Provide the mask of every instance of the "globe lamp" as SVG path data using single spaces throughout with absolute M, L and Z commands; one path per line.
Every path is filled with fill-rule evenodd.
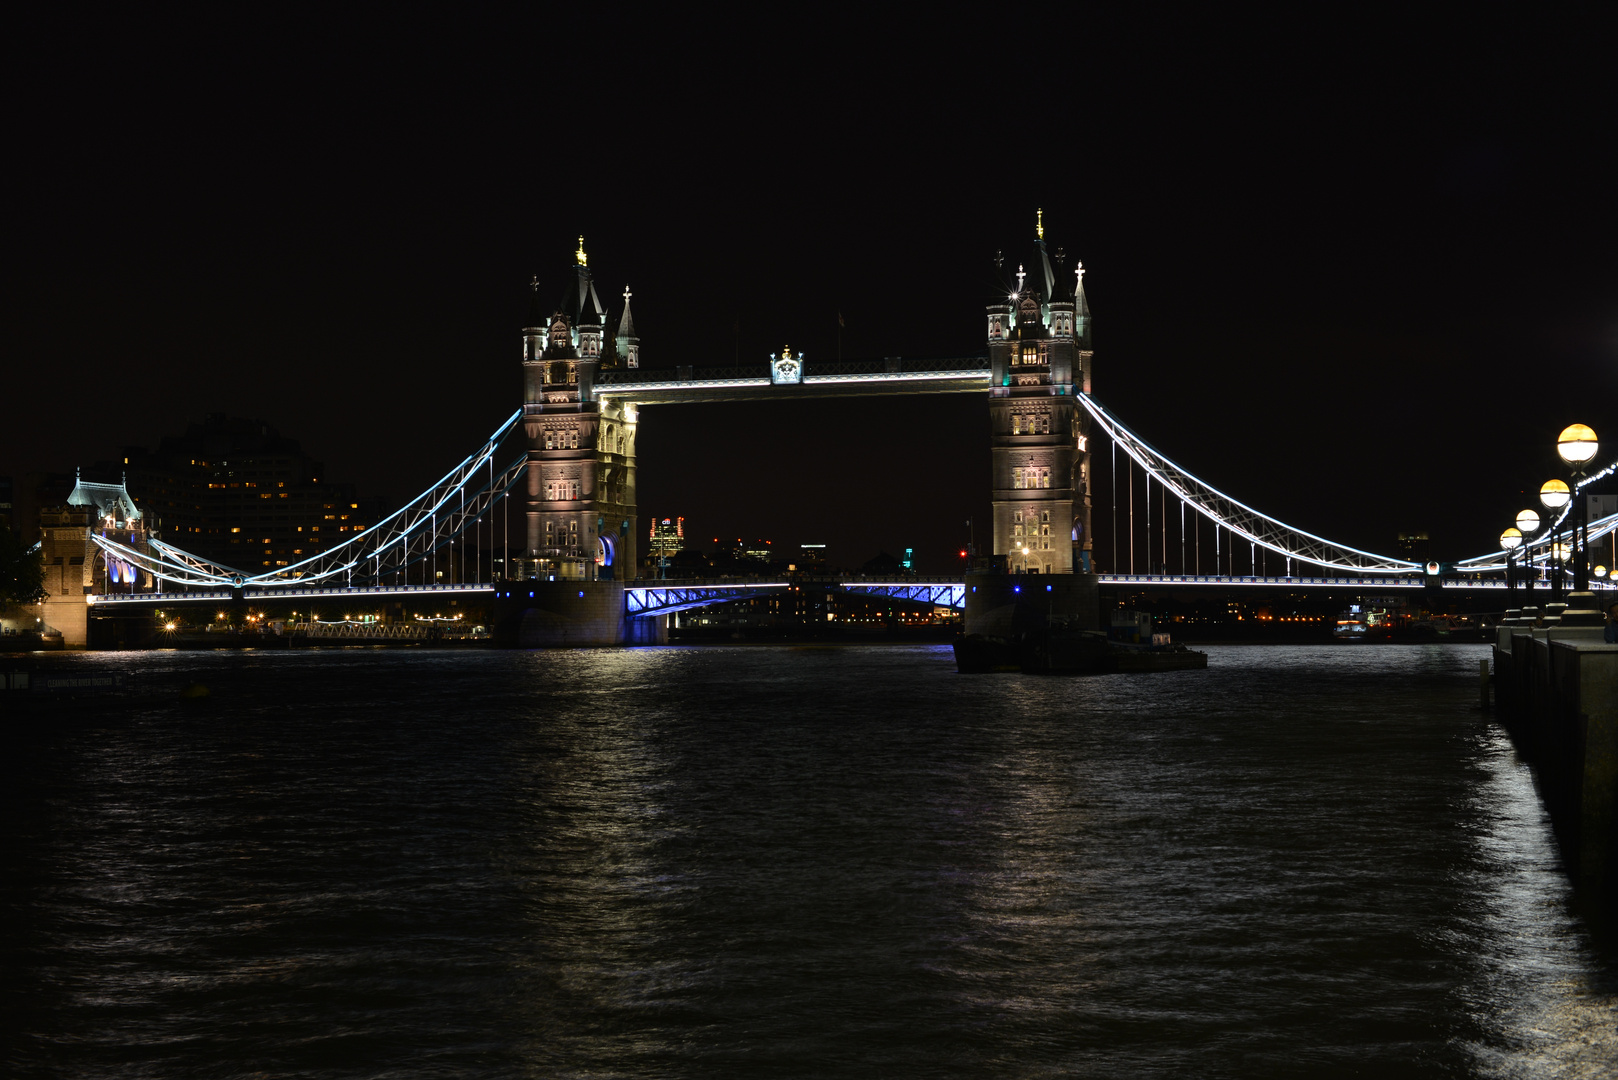
M 1516 526 L 1524 536 L 1530 535 L 1538 530 L 1540 526 L 1540 518 L 1538 513 L 1531 509 L 1525 509 L 1516 516 Z
M 1576 468 L 1592 460 L 1600 449 L 1595 432 L 1591 428 L 1583 424 L 1573 424 L 1563 430 L 1558 437 L 1558 454 L 1565 463 Z
M 1557 511 L 1568 505 L 1571 500 L 1571 491 L 1566 483 L 1558 479 L 1554 479 L 1546 482 L 1540 490 L 1540 501 L 1545 508 L 1551 511 Z
M 1516 528 L 1508 528 L 1501 534 L 1499 542 L 1501 548 L 1507 551 L 1511 551 L 1519 547 L 1523 541 L 1523 534 Z

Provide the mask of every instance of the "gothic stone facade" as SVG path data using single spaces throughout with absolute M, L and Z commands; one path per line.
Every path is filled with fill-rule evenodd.
M 1089 417 L 1075 397 L 1091 390 L 1092 355 L 1089 311 L 1082 284 L 1082 264 L 1075 272 L 1072 288 L 1060 285 L 1042 238 L 1035 252 L 1032 275 L 1019 268 L 1015 283 L 1008 281 L 1006 299 L 988 307 L 988 345 L 991 367 L 990 412 L 995 553 L 1012 573 L 1058 573 L 1092 571 Z
M 561 304 L 547 316 L 536 300 L 523 334 L 524 405 L 523 428 L 528 448 L 525 508 L 526 539 L 524 554 L 512 576 L 572 579 L 629 578 L 638 564 L 635 475 L 638 416 L 634 405 L 594 400 L 594 378 L 601 367 L 638 367 L 639 349 L 625 289 L 625 306 L 615 334 L 607 333 L 605 310 L 596 293 L 582 243 Z

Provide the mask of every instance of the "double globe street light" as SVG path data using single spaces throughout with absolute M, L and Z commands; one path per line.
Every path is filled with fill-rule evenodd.
M 1599 443 L 1594 430 L 1580 422 L 1566 427 L 1559 435 L 1557 449 L 1559 457 L 1570 467 L 1574 481 L 1573 491 L 1576 491 L 1588 465 L 1593 461 L 1599 450 Z M 1582 591 L 1588 588 L 1588 529 L 1587 499 L 1581 498 L 1574 507 L 1575 516 L 1573 560 L 1576 590 Z M 1559 506 L 1565 506 L 1574 493 L 1562 484 L 1563 491 L 1568 493 L 1561 499 Z
M 1517 573 L 1512 561 L 1514 555 L 1540 527 L 1540 519 L 1538 513 L 1531 509 L 1524 509 L 1516 516 L 1514 528 L 1509 528 L 1502 533 L 1500 539 L 1500 547 L 1506 551 L 1507 565 L 1507 588 L 1516 588 Z M 1529 566 L 1522 573 L 1524 587 L 1530 591 L 1533 587 L 1533 566 L 1531 549 L 1524 551 Z

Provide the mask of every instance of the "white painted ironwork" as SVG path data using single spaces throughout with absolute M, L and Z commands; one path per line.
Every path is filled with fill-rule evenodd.
M 1291 559 L 1327 568 L 1360 574 L 1419 573 L 1419 563 L 1359 550 L 1309 533 L 1264 514 L 1207 484 L 1150 446 L 1088 394 L 1079 393 L 1076 397 L 1107 435 L 1150 476 L 1208 520 L 1259 547 Z

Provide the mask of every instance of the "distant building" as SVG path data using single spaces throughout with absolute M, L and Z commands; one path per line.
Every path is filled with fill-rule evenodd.
M 820 569 L 825 566 L 825 544 L 814 543 L 812 544 L 800 544 L 797 560 L 793 565 L 798 569 L 802 570 L 806 569 L 811 570 Z
M 0 476 L 0 525 L 13 527 L 15 510 L 14 503 L 14 487 L 13 478 L 9 476 Z
M 650 529 L 649 550 L 655 562 L 666 557 L 670 557 L 684 548 L 683 517 L 655 519 Z
M 155 452 L 132 446 L 126 450 L 123 463 L 128 491 L 164 541 L 215 562 L 252 573 L 296 563 L 313 556 L 363 530 L 371 523 L 352 485 L 326 483 L 323 464 L 302 452 L 299 443 L 260 421 L 215 414 L 178 436 L 164 438 Z

